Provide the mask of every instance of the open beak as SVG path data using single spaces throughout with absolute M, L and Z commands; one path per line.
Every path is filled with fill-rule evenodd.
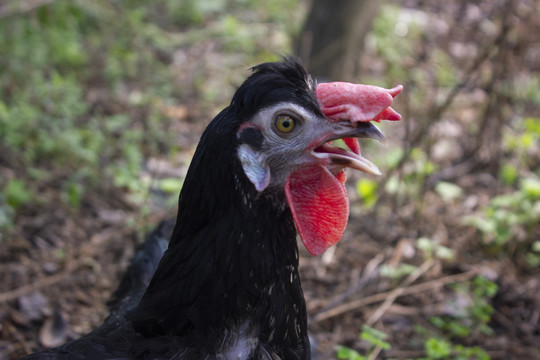
M 350 123 L 344 123 L 346 132 L 340 135 L 334 134 L 329 137 L 322 143 L 313 149 L 312 154 L 316 157 L 322 159 L 326 159 L 328 167 L 340 170 L 344 168 L 352 168 L 374 175 L 382 175 L 377 166 L 362 156 L 360 150 L 358 138 L 369 138 L 384 143 L 386 139 L 383 133 L 374 125 L 368 122 L 358 122 L 355 128 L 351 130 Z M 348 149 L 343 148 L 332 144 L 332 140 L 342 139 Z

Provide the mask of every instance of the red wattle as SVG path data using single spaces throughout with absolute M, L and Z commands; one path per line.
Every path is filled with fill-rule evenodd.
M 344 172 L 340 172 L 335 176 L 326 168 L 320 165 L 314 165 L 302 168 L 291 174 L 286 183 L 285 188 L 286 196 L 299 234 L 308 252 L 313 255 L 319 255 L 340 240 L 347 224 L 349 212 L 349 204 L 344 184 L 346 176 Z

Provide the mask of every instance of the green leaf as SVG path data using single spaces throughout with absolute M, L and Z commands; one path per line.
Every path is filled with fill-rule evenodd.
M 356 189 L 358 194 L 362 200 L 363 204 L 367 207 L 372 207 L 376 203 L 378 196 L 377 192 L 378 188 L 378 183 L 370 179 L 360 179 L 356 185 Z
M 454 348 L 455 353 L 458 355 L 456 360 L 462 360 L 460 359 L 467 360 L 471 359 L 480 360 L 490 360 L 490 357 L 486 351 L 478 347 L 466 347 L 462 345 L 456 345 Z
M 443 246 L 439 244 L 438 243 L 435 251 L 435 255 L 439 258 L 443 260 L 450 260 L 454 258 L 454 254 L 453 250 L 445 246 Z
M 533 267 L 532 268 L 540 266 L 540 255 L 533 253 L 527 253 L 526 256 L 526 261 L 529 267 Z M 0 219 L 0 229 L 1 227 L 2 222 Z M 0 209 L 0 216 L 1 214 L 1 207 Z M 0 218 L 1 220 L 1 215 Z
M 499 210 L 503 210 L 497 208 L 508 208 L 517 206 L 522 200 L 523 196 L 518 192 L 512 192 L 514 193 L 505 194 L 497 196 L 492 199 L 490 204 L 492 209 Z M 507 216 L 503 215 L 503 218 Z
M 404 263 L 400 263 L 397 267 L 390 266 L 385 264 L 381 266 L 379 272 L 381 276 L 390 278 L 394 279 L 398 279 L 411 274 L 417 269 L 417 267 L 409 264 Z
M 360 335 L 360 339 L 367 341 L 373 345 L 381 348 L 386 350 L 390 348 L 390 344 L 384 340 L 388 337 L 385 333 L 365 325 L 362 327 L 362 331 Z
M 397 176 L 391 176 L 386 183 L 385 187 L 385 191 L 390 194 L 396 194 L 398 191 L 400 187 L 400 182 Z
M 484 296 L 491 297 L 495 296 L 498 290 L 498 285 L 494 282 L 490 280 L 483 276 L 478 276 L 473 279 L 473 283 L 475 292 L 475 295 L 479 296 Z
M 428 339 L 425 343 L 425 350 L 429 358 L 436 359 L 440 359 L 448 357 L 451 353 L 451 343 L 441 339 L 433 338 L 433 337 Z
M 500 172 L 499 176 L 504 183 L 508 185 L 512 185 L 516 180 L 518 175 L 518 171 L 516 167 L 514 165 L 510 164 L 504 164 L 501 169 Z
M 387 152 L 384 157 L 387 165 L 387 167 L 391 169 L 396 167 L 404 156 L 404 150 L 400 148 L 394 148 Z
M 183 179 L 174 177 L 170 177 L 172 178 L 165 178 L 161 180 L 159 186 L 161 190 L 167 193 L 171 194 L 175 194 L 179 193 L 182 187 L 183 183 Z
M 7 229 L 5 228 L 10 228 L 14 225 L 13 221 L 15 213 L 14 209 L 10 206 L 6 204 L 2 201 L 4 201 L 2 194 L 0 194 L 0 230 Z M 3 235 L 1 231 L 0 232 L 0 243 L 3 239 Z
M 445 326 L 446 322 L 442 317 L 438 316 L 434 316 L 429 319 L 429 320 L 432 325 L 440 329 L 443 329 Z
M 65 196 L 68 203 L 73 207 L 78 208 L 80 205 L 83 193 L 84 193 L 84 189 L 81 184 L 74 182 L 70 182 L 67 186 L 65 192 Z
M 471 330 L 472 330 L 470 326 L 466 326 L 456 321 L 450 321 L 447 326 L 449 332 L 453 335 L 459 337 L 464 337 L 468 336 L 471 332 Z
M 451 202 L 461 197 L 463 193 L 463 189 L 457 185 L 449 182 L 439 182 L 435 187 L 435 192 L 441 197 L 444 202 Z
M 494 220 L 488 219 L 483 218 L 477 215 L 473 216 L 467 216 L 463 217 L 463 223 L 466 225 L 474 226 L 475 227 L 483 233 L 487 234 L 491 234 L 495 232 L 496 228 L 496 223 Z
M 529 117 L 524 119 L 524 125 L 527 132 L 533 133 L 537 135 L 540 135 L 540 118 L 537 118 Z
M 521 191 L 523 191 L 528 198 L 533 200 L 540 199 L 540 180 L 539 180 L 535 178 L 526 178 L 521 180 L 521 184 L 520 185 Z
M 431 257 L 435 247 L 435 245 L 434 241 L 426 237 L 421 237 L 417 239 L 416 243 L 416 247 L 423 252 L 424 252 L 427 257 Z
M 530 147 L 534 142 L 534 135 L 530 133 L 525 133 L 521 135 L 520 140 L 521 146 L 526 149 Z
M 340 346 L 336 346 L 336 355 L 338 359 L 353 360 L 364 360 L 365 358 L 366 357 L 362 356 L 356 351 L 347 347 L 338 345 Z
M 4 189 L 4 193 L 8 204 L 15 209 L 27 203 L 32 199 L 32 195 L 28 188 L 26 183 L 24 180 L 16 179 L 11 179 L 9 181 Z

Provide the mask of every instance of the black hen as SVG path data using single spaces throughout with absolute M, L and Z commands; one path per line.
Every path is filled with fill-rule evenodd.
M 125 308 L 131 309 L 132 300 L 118 303 L 115 312 L 104 325 L 91 333 L 62 347 L 31 355 L 25 359 L 228 359 L 242 360 L 275 359 L 310 359 L 306 309 L 298 273 L 297 229 L 308 251 L 318 255 L 341 237 L 348 216 L 348 204 L 343 184 L 345 180 L 344 167 L 350 167 L 372 173 L 377 173 L 376 167 L 360 156 L 357 137 L 383 138 L 381 133 L 368 120 L 396 119 L 396 114 L 388 105 L 401 88 L 388 90 L 372 87 L 359 90 L 360 96 L 377 94 L 377 99 L 368 99 L 368 111 L 359 116 L 350 98 L 342 97 L 343 83 L 332 83 L 332 88 L 317 90 L 299 62 L 292 58 L 281 62 L 260 64 L 236 92 L 230 105 L 214 118 L 202 136 L 180 194 L 177 220 L 168 248 L 140 302 L 124 317 Z M 330 145 L 329 141 L 343 138 L 350 149 L 341 149 Z M 344 93 L 358 95 L 346 87 Z M 360 110 L 366 110 L 365 104 L 360 104 Z

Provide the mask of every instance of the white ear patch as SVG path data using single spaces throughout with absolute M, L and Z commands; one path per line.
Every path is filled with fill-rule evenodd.
M 257 191 L 261 192 L 270 184 L 270 170 L 265 158 L 264 154 L 254 151 L 249 145 L 243 144 L 239 146 L 238 155 L 245 174 L 255 187 Z

